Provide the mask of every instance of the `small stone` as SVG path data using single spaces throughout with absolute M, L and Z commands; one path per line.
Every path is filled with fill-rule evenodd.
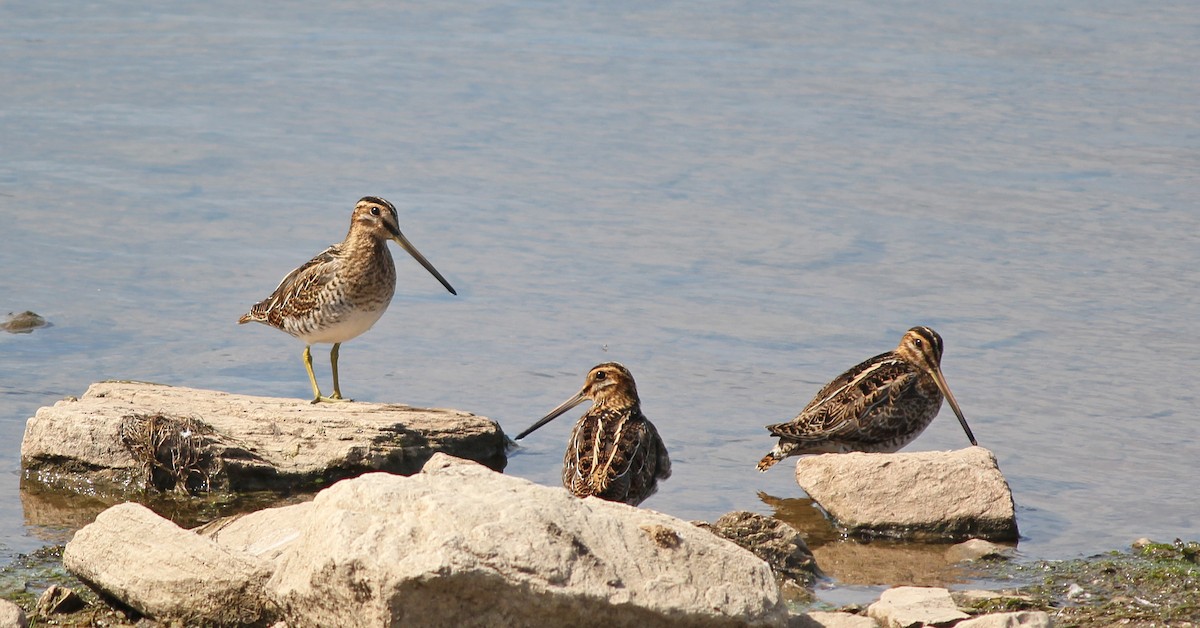
M 17 605 L 6 600 L 0 600 L 0 627 L 7 628 L 27 628 L 28 621 L 23 609 Z
M 1015 554 L 1015 548 L 980 539 L 971 539 L 964 542 L 954 545 L 947 549 L 945 556 L 947 562 L 953 563 L 983 560 L 1010 560 Z
M 963 621 L 955 625 L 955 628 L 1051 628 L 1052 623 L 1048 613 L 1041 611 L 1019 611 L 1021 612 L 998 613 L 985 615 Z
M 901 586 L 884 591 L 879 600 L 868 607 L 868 616 L 878 621 L 887 628 L 912 628 L 918 626 L 937 626 L 950 625 L 970 617 L 958 609 L 948 590 L 944 588 L 932 588 Z
M 1147 537 L 1142 537 L 1135 540 L 1131 545 L 1132 549 L 1136 550 L 1140 550 L 1150 545 L 1155 544 L 1153 540 Z
M 40 597 L 36 607 L 38 615 L 45 616 L 58 613 L 71 613 L 83 608 L 87 604 L 72 589 L 51 584 Z
M 1091 595 L 1081 586 L 1077 583 L 1071 583 L 1066 593 L 1066 597 L 1071 600 L 1077 600 L 1089 598 Z
M 812 611 L 796 617 L 789 623 L 789 628 L 878 628 L 879 624 L 872 618 L 845 612 L 828 612 Z
M 30 333 L 35 329 L 43 327 L 48 324 L 44 318 L 31 311 L 27 311 L 17 314 L 9 313 L 8 319 L 0 323 L 0 329 L 12 333 Z

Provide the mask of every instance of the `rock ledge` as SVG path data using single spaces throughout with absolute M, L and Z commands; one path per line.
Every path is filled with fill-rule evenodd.
M 146 383 L 110 381 L 93 384 L 81 399 L 68 399 L 40 409 L 27 423 L 20 453 L 25 479 L 82 493 L 123 495 L 149 488 L 233 491 L 314 489 L 372 470 L 414 474 L 437 451 L 483 463 L 497 471 L 505 466 L 505 436 L 497 424 L 488 418 L 453 410 L 415 408 L 399 404 L 355 403 L 313 405 L 304 400 L 260 397 Z

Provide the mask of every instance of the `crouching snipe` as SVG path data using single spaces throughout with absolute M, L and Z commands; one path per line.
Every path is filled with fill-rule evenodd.
M 599 364 L 589 372 L 580 391 L 515 438 L 521 439 L 584 401 L 591 400 L 594 405 L 575 423 L 564 458 L 562 481 L 567 490 L 579 497 L 595 496 L 607 500 L 636 506 L 656 491 L 658 481 L 669 478 L 671 471 L 669 458 L 665 447 L 654 426 L 642 413 L 634 379 L 626 367 L 614 362 Z
M 823 453 L 868 452 L 890 453 L 897 451 L 919 436 L 938 413 L 945 396 L 972 445 L 978 445 L 940 370 L 943 345 L 941 337 L 929 327 L 910 328 L 894 351 L 883 353 L 861 363 L 842 374 L 824 387 L 796 418 L 788 422 L 766 426 L 772 435 L 780 438 L 776 447 L 758 462 L 757 469 L 764 471 L 788 456 Z

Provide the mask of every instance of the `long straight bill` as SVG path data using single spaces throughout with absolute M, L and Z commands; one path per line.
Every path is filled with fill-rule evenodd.
M 516 436 L 514 440 L 519 440 L 576 406 L 587 400 L 581 392 L 561 404 L 533 425 Z
M 434 267 L 407 239 L 401 232 L 397 231 L 393 233 L 393 239 L 431 274 L 452 294 L 457 294 L 453 287 L 447 281 Z
M 947 400 L 969 439 L 971 445 L 977 446 L 978 444 L 966 420 L 948 386 L 940 369 L 936 367 L 931 371 L 936 384 Z

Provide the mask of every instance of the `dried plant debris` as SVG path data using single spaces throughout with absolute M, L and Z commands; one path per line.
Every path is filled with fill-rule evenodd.
M 10 333 L 30 333 L 35 329 L 48 326 L 49 324 L 43 317 L 31 311 L 25 311 L 18 314 L 9 313 L 7 319 L 0 323 L 0 330 L 6 331 Z
M 146 487 L 164 491 L 176 491 L 192 494 L 213 490 L 212 480 L 220 471 L 221 461 L 213 452 L 212 427 L 195 418 L 172 417 L 161 414 L 135 414 L 123 417 L 120 432 L 123 444 L 144 467 Z

